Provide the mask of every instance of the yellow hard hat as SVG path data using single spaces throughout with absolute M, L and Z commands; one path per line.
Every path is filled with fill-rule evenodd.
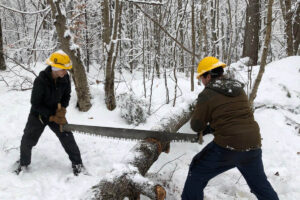
M 64 52 L 63 53 L 62 49 L 51 54 L 49 58 L 46 60 L 46 64 L 47 64 L 53 67 L 63 69 L 70 69 L 72 68 L 72 64 L 70 59 L 68 55 Z
M 199 62 L 197 72 L 198 72 L 197 79 L 199 79 L 201 75 L 202 75 L 207 72 L 218 67 L 222 67 L 225 68 L 226 66 L 226 64 L 222 62 L 218 59 L 214 57 L 206 57 L 204 58 Z

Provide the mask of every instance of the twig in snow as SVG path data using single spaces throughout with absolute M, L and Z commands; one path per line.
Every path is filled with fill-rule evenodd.
M 186 154 L 185 152 L 184 154 L 183 154 L 180 156 L 170 161 L 169 161 L 163 165 L 162 166 L 156 173 L 156 174 L 160 172 L 166 165 L 180 158 Z
M 235 184 L 238 184 L 239 180 L 240 180 L 242 176 L 241 174 Z
M 178 166 L 178 165 L 177 163 L 173 171 L 172 172 L 170 177 L 169 178 L 169 183 L 171 181 L 176 170 Z

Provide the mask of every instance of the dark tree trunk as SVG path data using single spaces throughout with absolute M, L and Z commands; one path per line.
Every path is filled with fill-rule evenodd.
M 3 50 L 3 36 L 2 32 L 1 17 L 0 19 L 0 70 L 6 70 L 6 65 L 3 53 L 4 53 Z
M 184 64 L 185 66 L 184 60 L 185 62 L 184 57 L 184 53 L 183 49 L 180 49 L 180 56 L 179 67 L 180 65 L 179 70 L 180 72 L 184 72 Z M 179 35 L 180 41 L 183 45 L 184 43 L 184 31 L 182 23 L 180 23 L 178 29 L 179 27 Z M 178 0 L 178 5 L 179 19 L 181 20 L 184 13 L 183 12 L 182 0 Z
M 156 72 L 157 77 L 160 78 L 160 69 L 161 51 L 161 34 L 160 29 L 158 25 L 154 24 L 154 41 L 155 53 L 154 64 Z M 161 23 L 161 18 L 162 20 L 161 13 L 161 6 L 154 5 L 153 11 L 154 18 L 157 22 Z M 159 0 L 160 2 L 162 1 L 160 0 Z
M 246 13 L 246 24 L 244 41 L 243 50 L 243 57 L 250 57 L 251 61 L 252 61 L 252 65 L 256 65 L 257 63 L 258 58 L 259 42 L 259 31 L 260 27 L 259 23 L 260 19 L 260 14 L 259 10 L 260 4 L 260 0 L 251 0 L 247 6 Z
M 163 187 L 159 183 L 155 183 L 151 178 L 147 177 L 147 172 L 162 152 L 168 153 L 170 149 L 169 141 L 162 141 L 150 138 L 136 144 L 122 163 L 127 170 L 121 169 L 121 171 L 117 169 L 111 172 L 112 176 L 109 180 L 105 178 L 97 185 L 92 188 L 93 196 L 92 200 L 122 200 L 126 197 L 137 200 L 140 194 L 147 196 L 151 199 L 156 200 L 162 200 L 166 198 L 166 193 Z M 183 112 L 162 121 L 160 127 L 157 131 L 176 133 L 183 125 L 189 121 L 193 109 L 188 109 Z M 140 177 L 138 183 L 133 180 L 137 177 Z M 190 107 L 194 107 L 193 103 Z
M 272 11 L 273 1 L 275 0 L 269 0 L 268 3 L 267 22 L 266 32 L 263 49 L 261 60 L 261 65 L 259 71 L 259 72 L 254 83 L 254 85 L 250 95 L 249 100 L 251 107 L 253 107 L 253 104 L 254 100 L 256 97 L 258 89 L 264 73 L 265 71 L 265 67 L 267 63 L 267 59 L 268 51 L 271 40 L 272 22 Z
M 60 42 L 60 46 L 63 51 L 68 54 L 72 62 L 73 67 L 72 72 L 73 70 L 73 77 L 75 85 L 75 87 L 78 99 L 78 106 L 80 111 L 87 111 L 91 108 L 90 95 L 89 88 L 85 71 L 83 63 L 81 60 L 81 56 L 80 49 L 78 48 L 71 49 L 70 47 L 71 41 L 71 35 L 65 36 L 66 30 L 67 32 L 66 23 L 66 19 L 64 15 L 62 13 L 60 6 L 60 0 L 56 0 L 54 4 L 54 0 L 48 0 L 48 4 L 51 6 L 52 14 L 53 17 L 55 21 L 54 24 L 56 28 L 57 33 L 59 42 Z
M 294 18 L 293 23 L 293 29 L 294 45 L 294 55 L 299 55 L 298 53 L 300 41 L 300 2 L 298 1 L 295 6 Z
M 195 3 L 194 5 L 195 1 L 193 0 L 192 1 L 191 9 L 192 11 L 192 17 L 191 21 L 192 31 L 192 47 L 193 53 L 192 58 L 191 77 L 191 91 L 194 91 L 194 74 L 195 60 L 195 56 L 196 42 L 195 25 Z
M 285 37 L 287 46 L 286 47 L 286 53 L 288 56 L 292 56 L 293 54 L 293 49 L 294 45 L 293 44 L 293 40 L 292 19 L 293 13 L 291 10 L 291 0 L 280 0 L 280 4 L 284 21 L 285 23 Z

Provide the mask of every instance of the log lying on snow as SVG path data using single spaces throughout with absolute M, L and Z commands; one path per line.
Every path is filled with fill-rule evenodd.
M 158 158 L 162 151 L 163 152 L 168 153 L 170 148 L 170 141 L 161 141 L 153 138 L 149 138 L 136 144 L 130 151 L 128 155 L 122 162 L 121 166 L 114 170 L 97 185 L 92 188 L 93 196 L 89 199 L 98 200 L 122 200 L 126 197 L 132 200 L 136 200 L 140 199 L 140 193 L 154 200 L 163 200 L 166 196 L 166 191 L 162 186 L 156 183 L 149 178 L 145 176 L 147 172 L 152 165 Z M 190 119 L 194 105 L 194 103 L 189 107 L 177 114 L 163 120 L 162 120 L 161 124 L 156 127 L 155 130 L 175 133 Z

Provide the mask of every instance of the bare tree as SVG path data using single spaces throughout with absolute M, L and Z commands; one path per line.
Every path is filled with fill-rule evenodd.
M 252 61 L 252 65 L 257 65 L 259 46 L 259 34 L 260 24 L 259 26 L 260 14 L 259 10 L 260 4 L 260 0 L 253 0 L 248 2 L 246 10 L 246 23 L 244 40 L 243 51 L 243 57 L 250 57 L 251 61 Z
M 253 106 L 254 99 L 256 98 L 257 92 L 265 70 L 266 63 L 268 52 L 269 45 L 271 40 L 272 21 L 272 12 L 273 0 L 269 0 L 268 2 L 267 21 L 267 26 L 265 38 L 262 55 L 261 60 L 261 64 L 259 72 L 256 79 L 252 90 L 249 98 L 250 104 Z
M 185 62 L 184 57 L 184 52 L 182 48 L 180 51 L 180 52 L 179 71 L 184 72 L 184 63 L 185 65 L 184 60 Z M 184 36 L 183 25 L 180 20 L 178 30 L 179 28 L 179 39 L 182 44 L 184 43 Z M 182 0 L 178 0 L 178 8 L 179 18 L 182 19 L 183 15 L 184 15 L 183 10 Z
M 202 39 L 203 38 L 203 43 L 200 39 L 200 47 L 203 47 L 199 50 L 203 53 L 200 53 L 204 56 L 208 56 L 208 44 L 207 27 L 207 17 L 205 15 L 207 11 L 207 0 L 201 0 L 201 4 L 200 19 L 201 28 L 198 30 L 201 30 L 201 33 L 199 37 L 200 38 Z M 204 44 L 202 45 L 201 45 L 202 43 Z
M 194 91 L 194 75 L 195 59 L 196 42 L 195 25 L 195 2 L 196 1 L 192 0 L 191 8 L 192 12 L 191 24 L 192 28 L 192 48 L 193 50 L 192 59 L 191 66 L 192 64 L 191 71 L 191 91 Z
M 160 77 L 160 72 L 161 54 L 161 31 L 158 25 L 156 24 L 154 24 L 154 38 L 155 56 L 154 63 L 156 71 L 156 74 L 159 79 Z M 153 5 L 153 13 L 155 21 L 156 21 L 160 24 L 162 19 L 161 8 L 161 6 L 159 5 Z M 161 0 L 158 1 L 161 2 Z
M 6 65 L 3 53 L 3 37 L 2 30 L 2 26 L 1 17 L 0 20 L 0 70 L 6 70 Z
M 69 55 L 72 62 L 73 68 L 73 79 L 75 84 L 75 88 L 77 93 L 79 110 L 83 111 L 87 111 L 91 108 L 90 95 L 89 88 L 85 71 L 83 63 L 81 59 L 81 53 L 79 47 L 76 47 L 74 43 L 72 49 L 70 48 L 72 40 L 71 35 L 67 33 L 66 21 L 66 17 L 63 13 L 61 9 L 62 8 L 60 0 L 52 1 L 54 0 L 48 0 L 48 4 L 51 6 L 52 14 L 53 18 L 55 19 L 54 24 L 56 28 L 57 33 L 61 48 L 64 51 Z
M 119 31 L 118 30 L 122 12 L 122 3 L 118 0 L 114 0 L 114 16 L 112 22 L 111 15 L 111 8 L 109 0 L 104 0 L 102 3 L 102 12 L 103 34 L 103 43 L 105 51 L 106 56 L 106 60 L 105 67 L 106 65 L 105 86 L 105 99 L 106 107 L 110 110 L 114 110 L 116 107 L 116 103 L 114 85 L 114 78 L 115 72 L 114 72 L 116 60 L 118 53 L 118 47 L 119 43 L 118 39 L 119 35 L 118 36 Z
M 284 21 L 285 23 L 285 36 L 287 45 L 286 48 L 286 52 L 288 56 L 290 56 L 294 55 L 293 50 L 293 39 L 292 22 L 292 17 L 293 13 L 291 11 L 291 0 L 280 0 L 280 4 Z
M 297 1 L 294 6 L 295 10 L 294 8 L 293 25 L 293 33 L 294 43 L 293 41 L 294 45 L 294 55 L 299 55 L 300 53 L 298 53 L 300 42 L 300 2 L 298 1 Z

